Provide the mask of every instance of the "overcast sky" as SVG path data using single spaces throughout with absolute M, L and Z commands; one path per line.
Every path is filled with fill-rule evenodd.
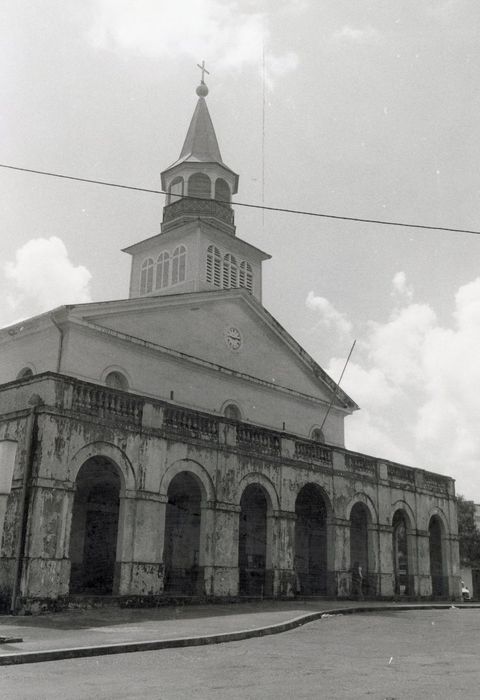
M 83 0 L 3 0 L 0 7 L 2 107 L 0 117 L 3 163 L 150 188 L 160 188 L 159 173 L 178 157 L 195 104 L 200 73 L 196 65 L 204 59 L 210 72 L 208 103 L 225 163 L 240 175 L 238 201 L 357 217 L 480 230 L 480 5 L 477 0 L 238 0 Z M 358 340 L 342 386 L 363 409 L 347 420 L 347 447 L 454 476 L 458 492 L 480 503 L 480 236 L 387 227 L 236 208 L 237 234 L 274 256 L 264 267 L 264 305 L 336 380 L 354 339 Z M 1 170 L 0 323 L 4 325 L 64 303 L 128 297 L 129 257 L 119 249 L 159 232 L 163 197 Z

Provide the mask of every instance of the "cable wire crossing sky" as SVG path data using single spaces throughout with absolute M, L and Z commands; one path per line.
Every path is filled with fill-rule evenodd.
M 480 5 L 473 0 L 444 0 L 409 3 L 387 0 L 383 3 L 298 0 L 223 3 L 218 0 L 187 0 L 177 3 L 89 0 L 80 7 L 72 0 L 48 0 L 43 4 L 7 3 L 2 16 L 2 129 L 1 206 L 0 287 L 4 301 L 0 314 L 3 327 L 61 304 L 128 297 L 129 261 L 121 249 L 159 232 L 163 202 L 142 192 L 161 193 L 159 174 L 165 164 L 174 163 L 196 101 L 192 89 L 208 66 L 208 105 L 226 162 L 241 175 L 235 223 L 240 237 L 273 255 L 263 268 L 263 304 L 331 376 L 338 379 L 354 338 L 358 340 L 341 385 L 362 408 L 346 421 L 346 445 L 351 449 L 451 475 L 457 480 L 457 491 L 479 502 L 480 416 L 480 252 L 477 238 L 480 219 L 480 98 L 478 88 L 480 69 Z M 43 177 L 12 172 L 17 167 L 65 177 Z M 88 180 L 115 185 L 95 188 Z

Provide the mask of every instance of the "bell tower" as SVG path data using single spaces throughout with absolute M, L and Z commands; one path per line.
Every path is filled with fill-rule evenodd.
M 204 80 L 205 66 L 201 63 L 202 79 L 196 90 L 198 99 L 179 158 L 161 173 L 162 190 L 167 193 L 160 233 L 123 250 L 133 256 L 129 297 L 133 297 L 244 287 L 261 301 L 261 263 L 270 256 L 236 236 L 232 198 L 238 189 L 238 175 L 223 162 L 215 132 L 205 99 L 209 92 Z
M 166 232 L 190 218 L 201 216 L 205 219 L 215 220 L 215 224 L 230 235 L 235 235 L 234 214 L 231 204 L 232 195 L 238 193 L 238 175 L 225 165 L 222 159 L 213 125 L 205 99 L 208 94 L 208 88 L 203 80 L 195 91 L 199 98 L 178 160 L 161 173 L 162 189 L 168 193 L 163 215 L 162 232 Z

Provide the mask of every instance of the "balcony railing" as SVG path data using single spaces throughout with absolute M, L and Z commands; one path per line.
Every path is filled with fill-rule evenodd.
M 238 424 L 236 428 L 236 440 L 238 445 L 245 449 L 273 456 L 281 456 L 281 441 L 280 436 L 268 430 L 244 424 Z
M 400 481 L 405 482 L 411 484 L 415 484 L 415 474 L 414 470 L 407 467 L 402 466 L 394 464 L 388 464 L 387 469 L 388 479 L 394 481 Z
M 424 487 L 429 490 L 439 493 L 448 493 L 448 478 L 426 472 L 424 472 Z
M 98 387 L 93 387 L 89 385 L 75 383 L 73 387 L 72 408 L 74 410 L 101 418 L 122 419 L 140 426 L 142 422 L 143 407 L 144 402 L 121 392 L 112 391 L 106 388 Z
M 238 421 L 229 421 L 218 415 L 208 414 L 172 405 L 165 401 L 132 394 L 50 372 L 46 372 L 26 379 L 14 380 L 0 387 L 0 410 L 6 413 L 17 411 L 20 405 L 26 406 L 30 396 L 34 393 L 41 399 L 42 410 L 77 412 L 80 421 L 82 414 L 93 417 L 99 422 L 104 420 L 110 424 L 120 422 L 134 430 L 164 434 L 185 439 L 193 439 L 228 449 L 237 447 L 257 456 L 266 455 L 288 461 L 297 460 L 300 466 L 308 465 L 313 468 L 319 464 L 328 466 L 335 470 L 350 472 L 352 477 L 366 476 L 372 479 L 383 478 L 382 473 L 387 475 L 392 487 L 401 489 L 408 485 L 423 488 L 443 497 L 454 493 L 451 479 L 445 476 L 389 462 L 384 463 L 369 456 L 350 452 L 340 447 L 328 447 L 321 443 Z
M 218 419 L 215 417 L 210 417 L 187 410 L 167 407 L 165 410 L 163 424 L 166 430 L 183 435 L 215 442 L 218 442 Z
M 376 470 L 377 460 L 371 458 L 363 455 L 345 454 L 345 462 L 348 470 L 364 475 L 367 475 L 372 477 L 376 477 Z
M 295 458 L 303 461 L 310 462 L 310 461 L 319 462 L 325 465 L 332 466 L 333 462 L 333 453 L 331 449 L 323 445 L 316 442 L 311 442 L 295 441 Z
M 183 198 L 164 207 L 163 214 L 163 222 L 167 223 L 181 216 L 208 217 L 212 217 L 228 224 L 233 225 L 234 221 L 234 212 L 228 205 L 215 200 L 205 199 L 193 199 Z

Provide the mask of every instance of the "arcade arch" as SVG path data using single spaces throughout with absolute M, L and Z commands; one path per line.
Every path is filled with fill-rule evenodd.
M 295 529 L 295 569 L 297 593 L 304 595 L 325 595 L 328 590 L 328 543 L 327 520 L 329 509 L 329 502 L 318 485 L 310 483 L 304 486 L 298 494 L 295 505 L 296 520 Z
M 83 463 L 76 476 L 76 487 L 73 506 L 70 535 L 69 556 L 71 565 L 70 580 L 70 592 L 97 595 L 112 595 L 114 591 L 114 578 L 117 548 L 120 496 L 122 481 L 119 468 L 114 462 L 106 457 L 97 455 Z
M 205 492 L 199 477 L 188 471 L 179 471 L 170 481 L 167 492 L 167 501 L 165 521 L 164 558 L 164 588 L 165 592 L 187 595 L 193 595 L 203 592 L 201 572 L 201 563 L 202 539 L 201 534 L 202 506 L 205 501 Z
M 445 597 L 448 593 L 448 580 L 445 574 L 444 530 L 444 527 L 441 518 L 437 515 L 433 515 L 430 519 L 428 528 L 429 536 L 430 572 L 432 584 L 432 593 L 433 597 Z
M 271 527 L 272 519 L 268 517 L 272 509 L 272 504 L 267 490 L 259 483 L 254 482 L 247 485 L 242 494 L 240 501 L 239 543 L 238 547 L 239 591 L 240 595 L 255 596 L 263 596 L 270 584 L 267 580 L 267 573 L 271 566 Z

